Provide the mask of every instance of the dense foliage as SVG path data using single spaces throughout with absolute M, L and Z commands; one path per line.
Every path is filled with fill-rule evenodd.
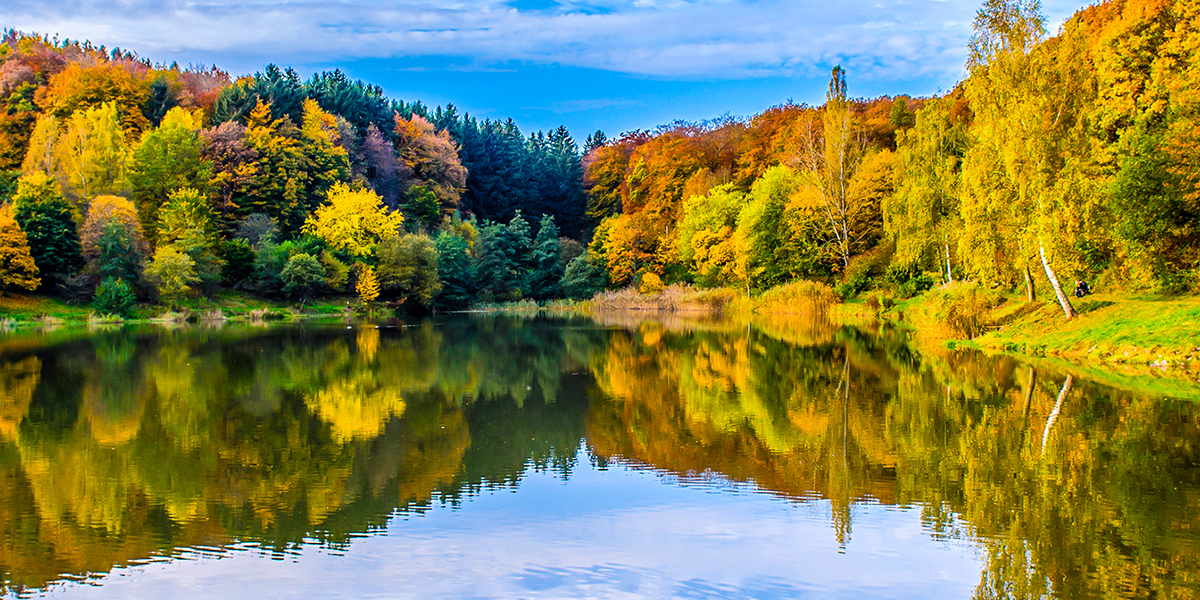
M 1051 37 L 1035 0 L 987 0 L 978 12 L 964 81 L 942 97 L 854 99 L 846 70 L 834 67 L 823 106 L 781 104 L 750 118 L 677 123 L 609 138 L 599 131 L 587 138 L 583 153 L 565 128 L 525 136 L 512 121 L 477 120 L 455 109 L 386 99 L 380 88 L 328 71 L 304 81 L 292 70 L 275 67 L 232 81 L 222 71 L 156 66 L 130 53 L 6 32 L 0 50 L 0 160 L 0 193 L 13 196 L 45 289 L 83 267 L 71 245 L 78 234 L 93 286 L 103 276 L 119 276 L 148 296 L 156 291 L 141 270 L 170 245 L 194 262 L 197 291 L 210 295 L 222 284 L 276 297 L 356 293 L 362 273 L 378 278 L 379 299 L 394 306 L 452 309 L 478 302 L 581 297 L 607 286 L 653 290 L 678 282 L 760 291 L 798 279 L 824 280 L 846 296 L 878 288 L 903 297 L 958 278 L 1025 292 L 1031 300 L 1047 281 L 1068 317 L 1075 313 L 1065 290 L 1072 278 L 1119 289 L 1180 293 L 1200 289 L 1200 154 L 1194 49 L 1200 42 L 1193 3 L 1111 1 L 1082 9 Z M 282 277 L 288 265 L 305 283 Z
M 1195 47 L 1200 44 L 1195 3 L 1164 0 L 1149 3 L 1114 0 L 1082 9 L 1054 36 L 1047 36 L 1036 1 L 988 0 L 978 12 L 965 81 L 944 96 L 925 100 L 902 97 L 855 100 L 847 96 L 847 73 L 835 67 L 824 106 L 780 105 L 745 121 L 723 120 L 698 124 L 677 123 L 651 132 L 632 132 L 592 149 L 585 159 L 589 218 L 597 225 L 589 250 L 615 285 L 633 284 L 648 276 L 706 286 L 769 287 L 794 278 L 840 280 L 840 289 L 852 294 L 877 285 L 908 296 L 934 280 L 969 279 L 1004 288 L 1024 287 L 1032 298 L 1037 281 L 1050 282 L 1068 314 L 1074 312 L 1061 289 L 1071 279 L 1097 280 L 1110 288 L 1182 292 L 1200 289 L 1200 224 L 1197 110 Z
M 33 263 L 7 261 L 3 275 L 15 287 L 58 291 L 66 280 L 95 287 L 104 277 L 122 281 L 142 297 L 175 303 L 194 293 L 213 294 L 223 284 L 278 298 L 357 293 L 366 304 L 378 298 L 393 305 L 462 308 L 477 300 L 476 264 L 489 262 L 477 246 L 479 230 L 517 216 L 544 233 L 538 256 L 503 256 L 523 270 L 510 272 L 514 291 L 536 274 L 539 298 L 557 297 L 558 271 L 545 265 L 559 263 L 559 229 L 577 239 L 583 234 L 582 154 L 566 128 L 525 136 L 513 122 L 479 121 L 449 106 L 430 110 L 423 103 L 387 99 L 379 87 L 349 79 L 339 71 L 319 73 L 304 82 L 295 71 L 269 65 L 261 72 L 234 80 L 220 70 L 157 65 L 126 51 L 5 31 L 0 49 L 0 204 L 15 203 L 17 221 L 28 237 L 16 254 L 32 254 Z M 454 272 L 439 271 L 441 256 Z

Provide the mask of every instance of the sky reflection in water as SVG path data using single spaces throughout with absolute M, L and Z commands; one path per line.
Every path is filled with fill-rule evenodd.
M 934 542 L 921 524 L 919 508 L 899 509 L 866 502 L 855 506 L 853 540 L 841 549 L 830 528 L 830 506 L 824 501 L 798 503 L 754 492 L 749 487 L 672 485 L 676 478 L 619 465 L 600 471 L 585 459 L 568 480 L 553 472 L 529 472 L 517 489 L 491 490 L 465 500 L 457 509 L 439 504 L 424 514 L 396 515 L 383 532 L 355 541 L 343 552 L 307 545 L 270 563 L 271 553 L 255 548 L 184 555 L 184 560 L 119 569 L 103 578 L 99 587 L 72 586 L 64 590 L 83 598 L 165 598 L 199 592 L 208 597 L 284 597 L 357 598 L 394 597 L 497 598 L 677 597 L 682 598 L 899 598 L 968 597 L 978 580 L 978 553 L 967 541 Z

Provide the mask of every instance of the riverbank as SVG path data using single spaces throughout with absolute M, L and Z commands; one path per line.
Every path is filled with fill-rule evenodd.
M 791 315 L 819 316 L 837 324 L 863 326 L 885 321 L 904 327 L 919 343 L 947 348 L 973 348 L 989 354 L 1009 354 L 1029 362 L 1082 369 L 1092 377 L 1174 379 L 1194 384 L 1200 381 L 1200 298 L 1164 299 L 1098 294 L 1074 302 L 1080 317 L 1065 321 L 1056 302 L 1033 302 L 964 284 L 937 287 L 893 306 L 889 299 L 873 296 L 842 302 L 826 284 L 797 281 L 752 297 L 732 288 L 704 290 L 675 285 L 653 294 L 641 294 L 631 289 L 604 292 L 586 301 L 556 301 L 539 305 L 531 301 L 480 307 L 484 312 L 558 312 L 655 314 L 688 317 L 774 318 Z M 300 306 L 267 300 L 241 292 L 225 291 L 210 299 L 193 298 L 174 311 L 159 305 L 139 304 L 125 320 L 96 314 L 90 306 L 74 306 L 52 296 L 0 296 L 0 326 L 11 328 L 132 323 L 242 321 L 249 322 L 355 318 L 355 298 L 326 298 Z M 1111 382 L 1127 389 L 1130 382 Z M 1170 386 L 1171 396 L 1180 392 Z
M 9 327 L 76 325 L 114 323 L 140 323 L 194 321 L 289 321 L 345 317 L 355 315 L 353 308 L 357 301 L 349 298 L 323 298 L 319 301 L 300 305 L 268 301 L 258 297 L 234 291 L 224 291 L 210 298 L 192 298 L 173 309 L 162 305 L 139 304 L 124 318 L 98 314 L 90 305 L 73 305 L 53 296 L 27 295 L 0 295 L 0 326 Z
M 881 316 L 910 328 L 918 339 L 947 346 L 975 348 L 991 354 L 1003 353 L 1034 359 L 1077 365 L 1092 373 L 1107 372 L 1116 375 L 1171 377 L 1195 382 L 1200 380 L 1200 298 L 1158 299 L 1109 294 L 1095 294 L 1073 302 L 1079 317 L 1066 321 L 1058 304 L 1052 301 L 1026 302 L 1024 298 L 984 292 L 972 292 L 973 297 L 967 300 L 963 289 L 956 290 L 943 287 L 932 290 L 896 306 Z

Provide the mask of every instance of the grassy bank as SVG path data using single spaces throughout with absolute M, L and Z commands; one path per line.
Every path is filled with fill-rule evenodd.
M 10 327 L 110 323 L 144 323 L 160 321 L 215 321 L 224 320 L 241 321 L 272 320 L 289 321 L 319 318 L 335 318 L 349 315 L 357 301 L 346 298 L 325 298 L 318 302 L 300 304 L 273 302 L 235 291 L 224 291 L 211 298 L 192 298 L 172 308 L 159 305 L 139 304 L 124 318 L 120 318 L 97 314 L 91 306 L 70 304 L 56 297 L 33 295 L 0 295 L 0 324 Z
M 1200 298 L 1162 299 L 1106 294 L 1096 294 L 1073 302 L 1080 316 L 1066 321 L 1056 301 L 1025 302 L 1024 298 L 1007 296 L 966 284 L 956 286 L 936 288 L 897 306 L 884 315 L 909 326 L 918 338 L 951 346 L 975 347 L 988 352 L 1021 355 L 1032 358 L 1060 361 L 1114 374 L 1163 376 L 1194 381 L 1200 379 Z

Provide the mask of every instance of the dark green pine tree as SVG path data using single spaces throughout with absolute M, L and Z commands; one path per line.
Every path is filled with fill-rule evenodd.
M 608 141 L 607 137 L 602 130 L 598 130 L 586 139 L 583 153 L 585 156 L 597 148 L 605 145 Z
M 518 273 L 513 256 L 513 246 L 511 242 L 511 233 L 506 225 L 485 221 L 480 230 L 476 260 L 476 269 L 480 289 L 479 298 L 485 302 L 515 300 L 520 298 Z
M 529 192 L 521 208 L 526 214 L 535 219 L 547 214 L 555 214 L 555 207 L 557 203 L 553 166 L 549 151 L 548 141 L 543 133 L 539 131 L 530 135 L 524 149 L 525 155 L 523 159 L 528 175 L 527 183 Z
M 442 288 L 435 305 L 438 310 L 449 311 L 467 309 L 477 289 L 475 267 L 468 253 L 468 241 L 458 235 L 443 231 L 434 239 L 438 255 L 438 275 Z
M 549 135 L 549 154 L 551 163 L 553 186 L 550 191 L 554 197 L 554 209 L 551 213 L 556 217 L 556 221 L 567 235 L 575 239 L 581 237 L 586 206 L 586 196 L 583 189 L 583 175 L 582 158 L 577 145 L 565 126 L 560 126 Z
M 536 300 L 546 300 L 561 297 L 561 289 L 560 282 L 564 273 L 559 261 L 559 232 L 552 215 L 544 215 L 540 223 L 539 231 L 532 245 L 531 256 L 532 268 L 529 273 L 525 287 L 526 295 Z
M 75 221 L 73 220 L 70 204 L 62 198 L 56 198 L 33 203 L 18 203 L 14 211 L 14 217 L 27 236 L 31 254 L 42 276 L 43 285 L 51 278 L 63 279 L 79 271 L 85 264 Z
M 534 266 L 532 252 L 533 248 L 531 230 L 529 223 L 523 215 L 519 208 L 507 226 L 508 236 L 513 264 L 516 271 L 516 285 L 521 286 L 528 280 L 528 275 Z
M 221 123 L 231 121 L 243 122 L 260 100 L 270 105 L 273 118 L 277 119 L 288 116 L 293 123 L 300 123 L 302 118 L 303 102 L 307 97 L 305 89 L 296 71 L 290 68 L 283 70 L 273 64 L 268 64 L 265 69 L 247 80 L 238 82 L 223 89 L 218 95 L 213 106 L 211 119 L 213 123 Z
M 304 84 L 303 88 L 306 95 L 317 102 L 323 110 L 341 117 L 354 126 L 358 136 L 366 136 L 369 128 L 373 124 L 380 132 L 388 132 L 389 138 L 394 126 L 393 110 L 381 87 L 358 80 L 352 82 L 340 69 L 314 74 L 312 78 Z

